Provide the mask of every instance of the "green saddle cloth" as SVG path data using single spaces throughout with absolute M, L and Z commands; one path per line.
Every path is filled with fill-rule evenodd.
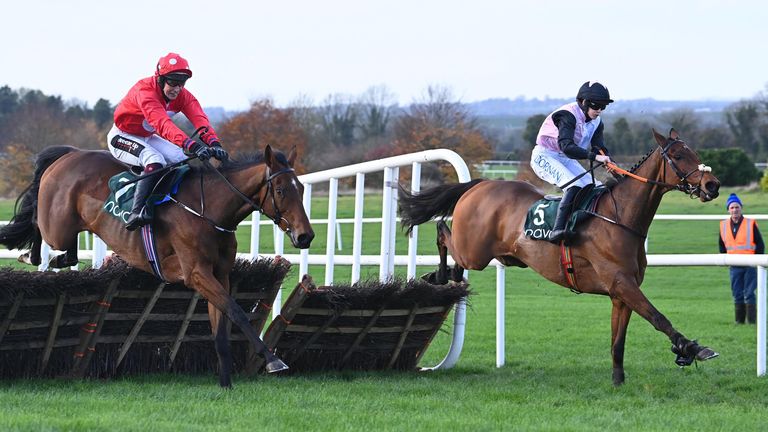
M 136 182 L 126 185 L 124 184 L 138 177 L 130 171 L 124 171 L 112 177 L 111 177 L 108 183 L 110 193 L 102 208 L 106 212 L 114 217 L 126 222 L 131 213 Z M 170 197 L 176 194 L 181 181 L 190 169 L 189 165 L 181 165 L 171 170 L 163 175 L 150 195 L 147 200 L 147 211 L 149 216 L 153 216 L 155 208 L 159 205 L 170 200 Z
M 525 235 L 530 238 L 541 240 L 547 240 L 551 231 L 553 229 L 559 203 L 563 197 L 546 197 L 535 202 L 528 210 L 524 228 Z M 607 187 L 603 186 L 594 187 L 588 186 L 579 192 L 575 200 L 575 205 L 566 225 L 566 231 L 573 233 L 578 223 L 587 215 L 592 212 L 600 195 L 607 191 Z

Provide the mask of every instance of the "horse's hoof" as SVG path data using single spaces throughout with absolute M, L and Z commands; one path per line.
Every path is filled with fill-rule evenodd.
M 711 359 L 719 356 L 719 353 L 718 353 L 707 347 L 703 347 L 696 355 L 696 357 L 699 361 L 703 361 Z
M 17 261 L 24 264 L 33 265 L 31 261 L 30 254 L 29 252 L 28 252 L 21 255 L 17 258 Z
M 613 385 L 616 387 L 623 385 L 625 381 L 625 375 L 623 369 L 616 369 L 616 367 L 613 371 Z
M 66 254 L 61 254 L 54 257 L 49 260 L 49 268 L 62 269 L 67 268 L 79 264 L 79 261 L 77 259 L 69 261 L 67 259 Z
M 268 374 L 275 373 L 290 369 L 283 361 L 276 357 L 275 359 L 268 363 L 265 368 Z

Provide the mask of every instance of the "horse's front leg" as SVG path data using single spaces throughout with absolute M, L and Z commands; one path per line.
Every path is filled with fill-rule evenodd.
M 634 280 L 620 274 L 615 279 L 610 296 L 621 301 L 653 325 L 655 329 L 667 335 L 672 343 L 674 352 L 678 355 L 676 362 L 680 366 L 689 365 L 695 359 L 703 361 L 719 356 L 719 354 L 707 347 L 699 345 L 694 341 L 688 339 L 674 328 L 669 320 L 652 305 Z
M 65 254 L 60 254 L 50 259 L 49 263 L 49 267 L 52 268 L 61 269 L 73 266 L 79 264 L 78 256 L 78 252 L 77 247 L 73 247 L 66 250 Z
M 189 286 L 197 291 L 224 314 L 233 324 L 237 325 L 255 347 L 256 351 L 264 357 L 266 364 L 265 368 L 268 373 L 273 373 L 288 369 L 288 366 L 270 351 L 250 324 L 246 314 L 224 287 L 213 275 L 212 272 L 203 270 L 196 268 L 191 274 Z
M 621 301 L 616 298 L 612 299 L 613 304 L 611 320 L 612 337 L 611 338 L 611 349 L 613 365 L 613 384 L 616 386 L 623 384 L 625 379 L 624 366 L 624 354 L 627 328 L 631 315 L 631 309 Z
M 232 366 L 233 362 L 227 328 L 227 320 L 219 309 L 210 302 L 208 304 L 209 319 L 211 324 L 212 332 L 214 336 L 214 343 L 219 362 L 219 378 L 220 386 L 226 388 L 231 388 L 232 385 L 231 380 Z

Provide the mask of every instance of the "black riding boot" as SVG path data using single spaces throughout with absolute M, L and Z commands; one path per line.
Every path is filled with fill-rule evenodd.
M 745 324 L 746 310 L 745 304 L 741 303 L 735 303 L 735 324 Z
M 129 218 L 126 224 L 126 230 L 133 231 L 151 222 L 151 217 L 148 213 L 146 207 L 146 202 L 157 181 L 158 176 L 149 176 L 137 182 L 134 193 L 132 210 Z
M 750 304 L 746 304 L 746 320 L 747 324 L 756 324 L 756 305 Z
M 562 240 L 563 240 L 566 234 L 566 227 L 569 216 L 570 217 L 575 197 L 581 189 L 581 187 L 574 186 L 566 190 L 558 206 L 558 210 L 553 229 L 550 233 L 548 240 L 553 243 L 557 244 Z

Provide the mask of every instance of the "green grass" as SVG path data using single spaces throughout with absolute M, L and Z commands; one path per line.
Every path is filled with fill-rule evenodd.
M 629 328 L 625 359 L 627 383 L 618 389 L 611 385 L 610 333 L 610 302 L 606 297 L 573 294 L 548 282 L 527 269 L 506 269 L 506 367 L 495 369 L 495 271 L 470 272 L 472 294 L 467 319 L 467 335 L 461 359 L 455 369 L 433 373 L 329 373 L 282 377 L 236 377 L 234 391 L 219 390 L 214 374 L 207 376 L 152 375 L 111 380 L 17 380 L 0 382 L 0 430 L 248 430 L 274 428 L 281 430 L 652 430 L 759 430 L 764 426 L 768 395 L 765 378 L 755 377 L 755 326 L 734 326 L 727 269 L 719 267 L 649 267 L 643 291 L 683 334 L 719 351 L 721 357 L 684 369 L 675 367 L 667 338 L 636 314 Z M 683 222 L 657 221 L 651 227 L 650 253 L 717 253 L 717 221 Z M 725 191 L 714 203 L 703 204 L 671 192 L 663 199 L 659 214 L 724 214 Z M 426 366 L 436 364 L 445 355 L 450 339 L 449 328 L 438 336 L 421 363 Z M 739 192 L 747 213 L 768 213 L 768 201 L 763 194 Z M 379 227 L 366 227 L 364 253 L 378 253 Z M 421 230 L 420 252 L 434 254 L 434 231 L 430 226 Z M 366 204 L 366 217 L 380 215 L 381 198 L 372 197 Z M 313 253 L 324 253 L 325 229 L 319 225 Z M 328 202 L 313 200 L 313 217 L 324 217 Z M 351 249 L 351 224 L 343 228 L 345 253 Z M 340 201 L 341 217 L 352 217 L 348 198 Z M 348 268 L 335 270 L 336 280 L 348 281 Z M 271 245 L 271 228 L 262 233 L 262 246 Z M 0 220 L 8 220 L 7 203 L 0 202 Z M 310 269 L 317 282 L 323 280 L 323 269 Z M 247 229 L 240 229 L 241 244 L 248 245 Z M 398 253 L 405 253 L 405 241 L 398 235 Z M 298 276 L 294 270 L 285 285 L 292 285 Z M 378 268 L 366 269 L 376 275 Z

